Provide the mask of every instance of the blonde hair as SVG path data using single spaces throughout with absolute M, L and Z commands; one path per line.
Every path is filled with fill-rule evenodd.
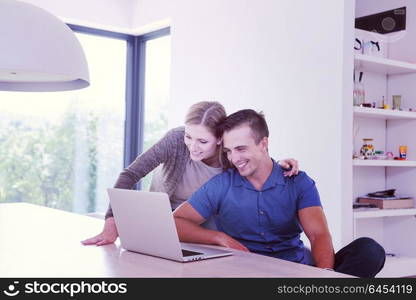
M 196 125 L 204 125 L 218 138 L 221 136 L 222 132 L 218 130 L 218 125 L 224 121 L 226 117 L 226 112 L 223 106 L 219 102 L 213 101 L 204 101 L 193 104 L 190 108 L 186 116 L 185 120 L 185 124 Z

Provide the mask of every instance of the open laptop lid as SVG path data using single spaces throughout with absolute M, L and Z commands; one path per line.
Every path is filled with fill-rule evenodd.
M 122 247 L 128 250 L 145 254 L 162 257 L 175 260 L 182 261 L 182 252 L 169 200 L 168 195 L 164 193 L 108 188 L 108 193 Z

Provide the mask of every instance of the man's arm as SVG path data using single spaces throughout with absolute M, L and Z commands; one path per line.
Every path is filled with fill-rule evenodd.
M 334 265 L 334 253 L 331 236 L 328 228 L 325 216 L 321 207 L 317 206 L 310 207 L 304 208 L 298 211 L 299 220 L 303 228 L 305 233 L 310 241 L 311 247 L 312 255 L 315 261 L 315 266 L 322 268 L 329 268 L 333 269 Z
M 223 232 L 206 229 L 200 226 L 205 220 L 189 203 L 185 202 L 174 211 L 174 217 L 180 241 L 185 242 L 207 244 L 217 245 L 238 250 L 247 251 L 249 250 L 247 248 Z

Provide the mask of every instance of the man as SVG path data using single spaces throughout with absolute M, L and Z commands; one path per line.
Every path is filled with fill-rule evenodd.
M 224 150 L 228 159 L 236 167 L 214 177 L 192 195 L 190 199 L 179 207 L 174 213 L 178 233 L 181 241 L 186 242 L 212 244 L 274 257 L 336 271 L 360 277 L 373 277 L 382 269 L 385 259 L 384 249 L 372 239 L 364 238 L 357 239 L 335 254 L 326 220 L 314 181 L 303 172 L 291 178 L 284 177 L 282 169 L 268 154 L 268 128 L 263 115 L 248 109 L 239 111 L 229 116 L 222 125 Z M 204 229 L 199 225 L 214 214 L 219 231 Z M 311 252 L 305 248 L 299 237 L 303 230 L 311 243 Z

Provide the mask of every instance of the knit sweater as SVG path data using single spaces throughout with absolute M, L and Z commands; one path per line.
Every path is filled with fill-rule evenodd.
M 175 191 L 179 181 L 181 180 L 185 171 L 186 164 L 190 159 L 189 151 L 184 142 L 184 127 L 178 127 L 167 132 L 164 137 L 160 140 L 148 150 L 140 155 L 126 168 L 121 172 L 114 187 L 117 188 L 128 189 L 132 189 L 137 182 L 161 164 L 163 164 L 162 172 L 163 176 L 163 187 L 165 192 L 171 197 Z M 104 218 L 113 217 L 111 206 L 109 206 Z M 222 157 L 221 161 L 226 163 L 226 160 Z

